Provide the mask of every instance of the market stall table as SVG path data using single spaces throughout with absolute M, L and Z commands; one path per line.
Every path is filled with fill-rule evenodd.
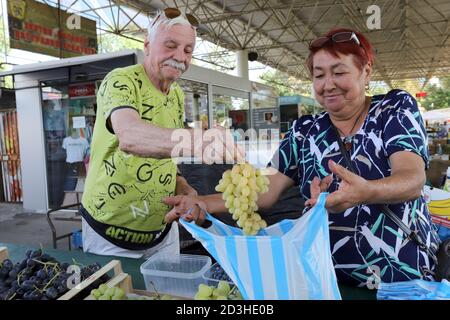
M 101 264 L 102 266 L 114 259 L 120 261 L 124 272 L 131 275 L 133 287 L 137 289 L 145 289 L 145 284 L 140 269 L 141 264 L 146 261 L 143 259 L 137 259 L 112 256 L 104 256 L 87 253 L 76 250 L 68 251 L 49 248 L 42 249 L 48 254 L 52 256 L 59 261 L 71 263 L 75 262 L 84 265 L 88 265 L 97 262 Z M 376 300 L 376 290 L 370 290 L 362 288 L 357 288 L 339 285 L 339 287 L 343 300 Z M 34 247 L 7 243 L 0 243 L 0 247 L 7 247 L 8 249 L 10 259 L 15 262 L 20 261 L 25 257 L 25 254 L 28 249 L 36 249 Z

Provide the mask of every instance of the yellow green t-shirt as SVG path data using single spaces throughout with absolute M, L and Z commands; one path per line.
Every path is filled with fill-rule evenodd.
M 120 246 L 127 248 L 151 247 L 165 227 L 164 217 L 170 208 L 162 202 L 163 197 L 175 194 L 176 178 L 176 164 L 170 159 L 157 159 L 141 157 L 125 153 L 118 148 L 119 142 L 116 136 L 108 126 L 107 121 L 112 112 L 120 108 L 132 108 L 136 110 L 143 121 L 165 128 L 182 128 L 184 117 L 184 97 L 181 89 L 175 82 L 171 87 L 169 93 L 165 95 L 155 88 L 147 76 L 143 65 L 139 64 L 113 70 L 103 80 L 97 94 L 97 112 L 92 141 L 89 168 L 82 200 L 82 205 L 88 214 L 87 221 L 95 230 L 107 239 Z

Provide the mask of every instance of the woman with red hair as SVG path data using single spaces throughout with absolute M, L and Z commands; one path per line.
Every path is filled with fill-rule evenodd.
M 422 192 L 425 181 L 425 169 L 428 165 L 427 137 L 425 128 L 415 100 L 410 94 L 402 90 L 392 90 L 385 95 L 368 96 L 365 92 L 371 78 L 374 59 L 372 46 L 362 34 L 356 31 L 341 28 L 332 30 L 325 35 L 311 42 L 307 64 L 311 73 L 315 97 L 326 111 L 317 115 L 305 115 L 296 120 L 282 141 L 279 148 L 269 166 L 271 170 L 269 191 L 258 198 L 258 207 L 269 208 L 275 203 L 282 192 L 293 185 L 298 185 L 308 207 L 315 204 L 320 192 L 329 192 L 325 205 L 329 213 L 331 250 L 338 280 L 347 284 L 359 286 L 373 285 L 373 281 L 392 282 L 422 279 L 432 280 L 435 266 L 435 255 L 439 241 L 431 220 Z M 175 205 L 175 211 L 183 212 L 197 204 L 215 215 L 226 211 L 223 200 L 217 195 L 197 197 L 171 199 L 170 204 Z

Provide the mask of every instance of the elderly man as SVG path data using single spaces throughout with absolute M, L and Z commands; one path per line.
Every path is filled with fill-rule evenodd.
M 171 138 L 174 131 L 183 129 L 184 107 L 184 98 L 182 90 L 175 82 L 189 67 L 195 45 L 197 21 L 193 16 L 182 14 L 178 9 L 168 8 L 158 14 L 149 26 L 144 46 L 145 58 L 144 63 L 113 70 L 105 77 L 98 91 L 97 104 L 98 111 L 92 140 L 90 166 L 83 195 L 81 212 L 83 219 L 83 251 L 99 254 L 136 257 L 148 256 L 157 251 L 164 250 L 171 253 L 179 252 L 178 228 L 176 224 L 166 224 L 164 218 L 170 208 L 161 200 L 168 195 L 180 194 L 191 195 L 197 193 L 177 172 L 176 164 L 170 159 L 172 150 L 180 143 Z M 220 134 L 223 147 L 228 134 L 223 131 Z M 187 149 L 194 150 L 192 142 L 188 142 Z M 192 130 L 186 130 L 189 134 L 193 137 Z M 196 215 L 192 213 L 192 219 L 196 220 Z

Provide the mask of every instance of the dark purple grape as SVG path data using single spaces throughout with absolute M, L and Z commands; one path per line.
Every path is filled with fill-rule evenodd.
M 47 297 L 51 299 L 56 299 L 59 293 L 58 292 L 55 288 L 51 287 L 47 289 L 45 294 L 46 294 Z
M 35 261 L 31 258 L 27 259 L 27 266 L 30 268 L 34 268 L 32 267 L 36 266 L 37 262 Z
M 41 279 L 46 279 L 47 277 L 48 276 L 46 271 L 42 269 L 40 270 L 36 273 L 36 276 Z
M 31 256 L 33 252 L 30 248 L 29 250 L 27 250 L 25 255 L 27 256 L 25 257 L 29 257 L 27 258 L 31 257 Z
M 33 270 L 32 267 L 29 267 L 25 268 L 22 272 L 22 276 L 31 276 L 33 274 Z
M 35 282 L 30 280 L 28 280 L 24 281 L 21 285 L 21 289 L 22 288 L 26 291 L 28 291 L 32 289 L 34 289 Z
M 40 256 L 40 260 L 43 262 L 47 262 L 51 260 L 53 258 L 49 255 L 47 254 L 43 254 Z
M 9 259 L 5 259 L 2 264 L 3 267 L 10 269 L 12 269 L 14 265 L 13 266 L 13 262 Z
M 62 294 L 68 291 L 68 288 L 64 285 L 59 285 L 57 288 L 57 289 L 60 295 L 61 294 Z
M 5 267 L 2 267 L 0 270 L 0 279 L 3 279 L 7 277 L 10 271 L 11 270 Z
M 20 264 L 20 269 L 18 270 L 22 270 L 27 267 L 27 259 L 23 259 L 25 260 L 22 260 Z
M 42 250 L 40 249 L 36 249 L 38 250 L 33 251 L 31 255 L 31 259 L 32 258 L 40 257 L 42 254 Z
M 18 273 L 17 272 L 15 269 L 11 270 L 9 273 L 9 277 L 12 278 L 17 278 Z
M 20 288 L 19 287 L 19 285 L 17 280 L 15 280 L 11 283 L 10 287 L 14 289 Z
M 65 271 L 67 270 L 67 269 L 70 265 L 70 264 L 66 262 L 61 264 L 61 269 Z

